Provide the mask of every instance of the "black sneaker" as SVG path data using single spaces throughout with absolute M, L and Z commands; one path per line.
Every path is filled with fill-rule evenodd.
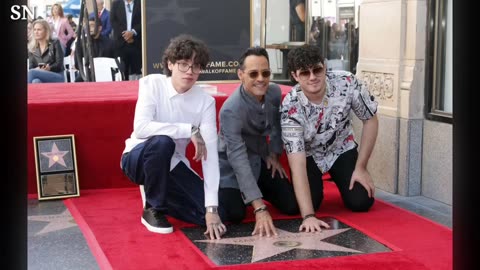
M 147 208 L 149 209 L 144 209 L 143 214 L 141 219 L 141 223 L 146 226 L 147 229 L 152 232 L 165 234 L 173 232 L 173 228 L 164 215 L 156 210 L 152 208 Z

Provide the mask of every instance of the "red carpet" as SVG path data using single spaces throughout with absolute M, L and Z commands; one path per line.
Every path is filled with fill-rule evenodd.
M 125 145 L 125 141 L 130 135 L 132 131 L 135 106 L 138 92 L 138 81 L 114 82 L 56 83 L 28 84 L 28 123 L 27 140 L 28 188 L 28 194 L 37 194 L 37 189 L 33 142 L 33 137 L 71 134 L 75 135 L 79 182 L 81 194 L 84 189 L 101 189 L 134 187 L 123 175 L 119 167 L 120 157 Z M 239 83 L 217 83 L 219 95 L 215 95 L 217 112 L 226 99 L 237 87 Z M 201 163 L 192 162 L 192 168 L 201 174 Z M 280 85 L 284 95 L 290 90 L 290 86 Z M 193 156 L 193 147 L 188 147 L 189 153 Z M 287 164 L 285 156 L 283 162 Z
M 141 209 L 141 201 L 139 188 L 133 188 L 82 190 L 82 197 L 67 199 L 65 203 L 80 227 L 101 269 L 196 269 L 323 269 L 430 269 L 435 270 L 452 269 L 452 230 L 442 225 L 437 224 L 422 217 L 389 204 L 377 200 L 369 213 L 352 213 L 344 208 L 337 191 L 332 182 L 325 182 L 325 199 L 318 214 L 333 217 L 359 230 L 392 249 L 390 252 L 306 260 L 260 263 L 230 266 L 215 266 L 198 250 L 194 247 L 178 228 L 190 225 L 170 218 L 175 230 L 173 234 L 163 235 L 151 233 L 140 223 Z M 271 213 L 274 219 L 292 218 L 280 214 L 273 209 Z M 247 221 L 253 221 L 253 216 L 249 216 Z

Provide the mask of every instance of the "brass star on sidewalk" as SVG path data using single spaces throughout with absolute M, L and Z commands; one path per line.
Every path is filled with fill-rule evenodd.
M 49 158 L 49 168 L 53 166 L 56 163 L 58 163 L 64 166 L 65 167 L 67 167 L 63 158 L 69 151 L 60 151 L 55 143 L 54 142 L 52 148 L 51 152 L 43 152 L 40 154 L 48 158 Z
M 253 246 L 252 258 L 251 262 L 259 261 L 293 249 L 300 249 L 317 250 L 362 253 L 361 251 L 356 250 L 333 244 L 322 241 L 323 239 L 342 233 L 351 229 L 351 228 L 323 230 L 321 233 L 311 233 L 299 232 L 293 233 L 277 228 L 278 236 L 270 237 L 251 236 L 228 238 L 217 240 L 195 240 L 198 242 L 221 244 L 242 245 Z
M 56 231 L 61 230 L 72 227 L 77 225 L 76 223 L 68 211 L 69 210 L 66 210 L 60 214 L 52 215 L 45 215 L 29 216 L 27 220 L 48 222 L 48 224 L 41 230 L 34 235 L 36 236 L 41 235 L 47 233 Z

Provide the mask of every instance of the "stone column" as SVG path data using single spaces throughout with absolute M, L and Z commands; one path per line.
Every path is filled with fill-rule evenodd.
M 421 190 L 422 146 L 424 90 L 424 74 L 426 15 L 426 1 L 390 0 L 364 0 L 360 6 L 359 21 L 359 61 L 357 65 L 357 75 L 363 79 L 378 102 L 379 131 L 376 145 L 368 166 L 377 187 L 386 191 L 406 196 L 420 195 Z M 354 123 L 358 142 L 361 134 L 361 122 L 357 119 Z

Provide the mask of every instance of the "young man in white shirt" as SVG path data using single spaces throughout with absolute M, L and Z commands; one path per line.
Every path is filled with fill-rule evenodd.
M 220 239 L 227 229 L 220 219 L 218 204 L 219 166 L 217 148 L 216 109 L 214 98 L 195 85 L 200 73 L 206 66 L 209 60 L 208 49 L 204 43 L 188 35 L 180 35 L 172 40 L 164 53 L 162 61 L 165 75 L 159 74 L 148 75 L 139 81 L 139 94 L 135 112 L 133 134 L 126 141 L 126 147 L 122 154 L 121 165 L 123 172 L 135 183 L 144 186 L 146 200 L 141 221 L 150 231 L 158 233 L 169 233 L 174 230 L 164 215 L 167 215 L 191 223 L 208 227 L 205 234 L 212 239 Z M 191 140 L 195 147 L 194 161 L 202 161 L 203 180 L 190 168 L 188 160 L 185 155 L 186 148 Z

